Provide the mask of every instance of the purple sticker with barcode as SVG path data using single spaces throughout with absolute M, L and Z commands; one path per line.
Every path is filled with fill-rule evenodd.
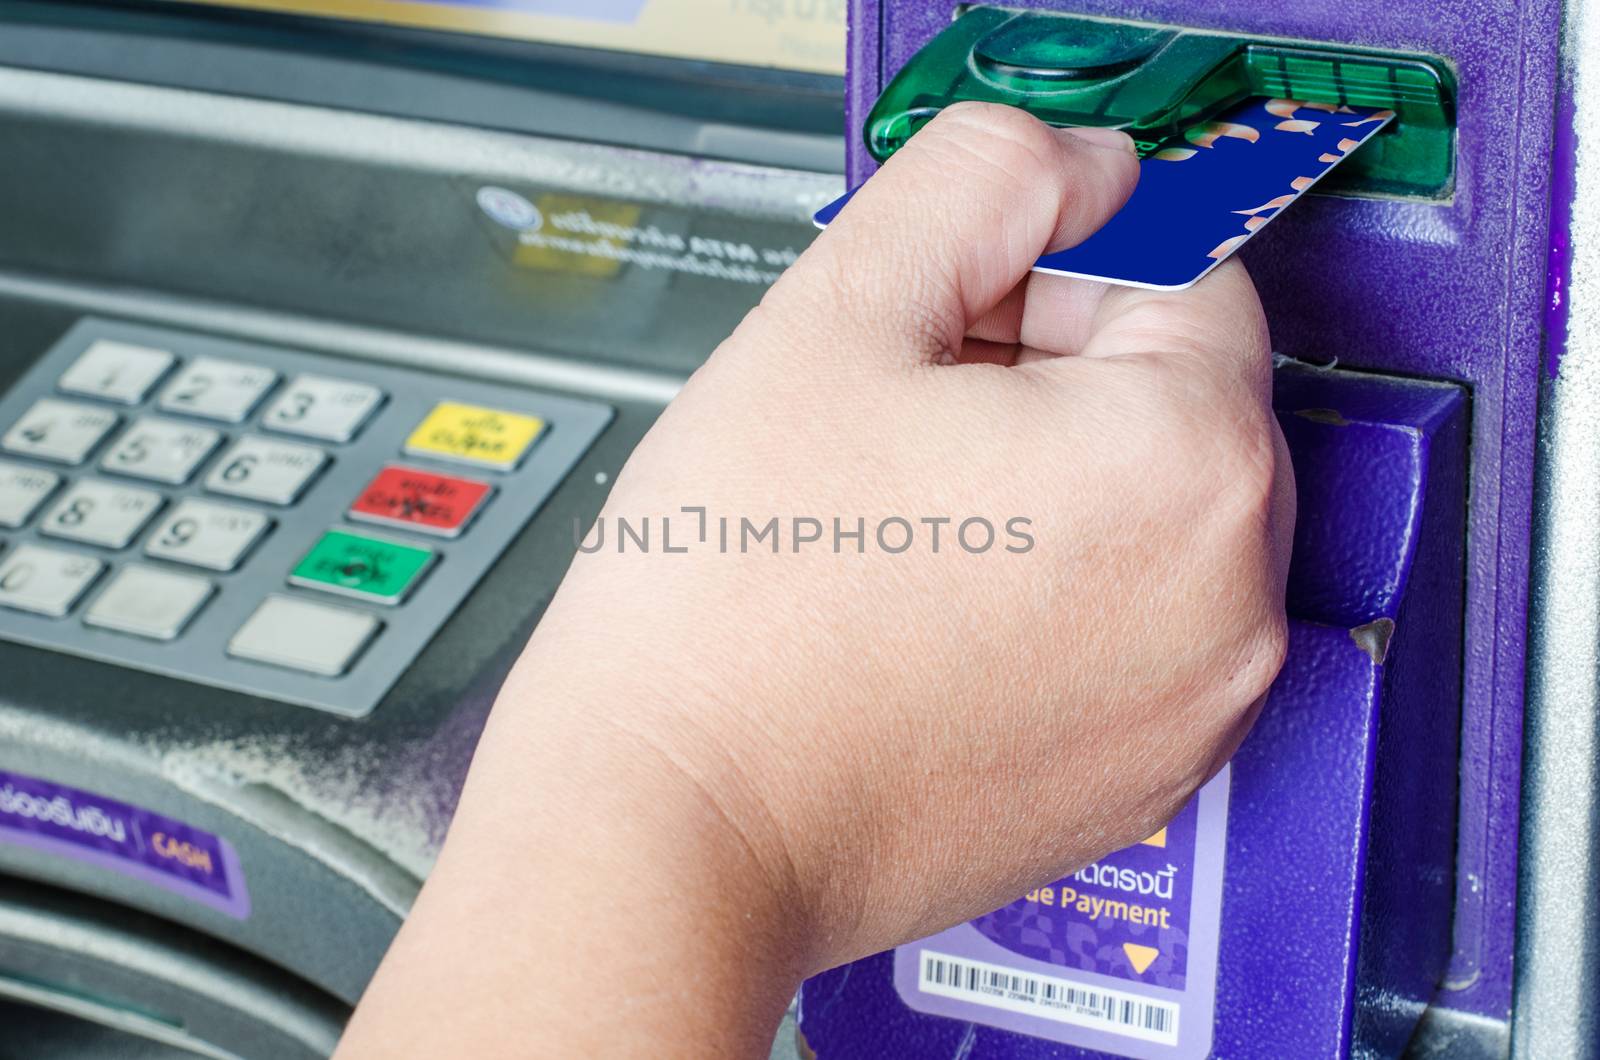
M 228 840 L 171 818 L 96 794 L 22 774 L 0 771 L 0 841 L 59 855 L 131 876 L 208 906 L 240 920 L 249 916 L 250 903 L 238 855 Z
M 1211 1052 L 1230 767 L 1224 767 L 1164 829 L 1140 843 L 1110 855 L 999 910 L 895 951 L 895 986 L 900 997 L 911 1009 L 1140 1060 L 1201 1060 Z

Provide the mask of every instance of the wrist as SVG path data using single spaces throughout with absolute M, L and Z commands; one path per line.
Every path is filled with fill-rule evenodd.
M 516 1045 L 519 1026 L 552 1055 L 765 1055 L 782 1012 L 810 965 L 809 930 L 780 859 L 740 791 L 736 768 L 726 775 L 716 756 L 665 742 L 659 733 L 631 726 L 615 701 L 590 687 L 591 700 L 534 700 L 513 687 L 504 692 L 475 762 L 445 849 L 396 950 L 425 956 L 393 961 L 398 974 L 419 977 L 399 996 L 454 1012 L 446 1025 L 491 1027 L 501 1049 Z M 573 989 L 592 975 L 592 988 Z M 565 981 L 560 990 L 539 985 Z

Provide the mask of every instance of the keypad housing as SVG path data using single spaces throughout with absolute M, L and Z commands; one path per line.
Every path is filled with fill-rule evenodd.
M 88 317 L 65 334 L 0 400 L 0 438 L 43 399 L 100 409 L 115 423 L 73 463 L 56 453 L 0 452 L 0 463 L 61 479 L 18 527 L 0 526 L 0 565 L 22 548 L 83 556 L 85 569 L 101 564 L 92 581 L 58 616 L 0 605 L 1 638 L 356 717 L 372 711 L 612 419 L 612 409 L 602 403 L 386 365 L 125 322 Z M 297 669 L 295 648 L 229 653 L 236 636 L 273 599 L 286 599 L 372 617 L 371 637 L 351 638 L 355 653 L 340 673 Z M 350 514 L 376 476 L 395 465 L 490 486 L 456 537 L 393 520 L 380 526 Z M 331 533 L 363 536 L 431 551 L 431 560 L 401 595 L 367 597 L 305 576 L 307 556 Z M 442 404 L 471 406 L 520 424 L 523 417 L 543 423 L 520 459 L 474 462 L 407 449 L 407 442 Z M 168 640 L 138 634 L 140 620 L 119 629 L 99 600 L 133 566 L 203 579 L 215 586 Z M 161 503 L 121 547 L 51 534 L 45 521 L 83 483 L 156 492 Z M 136 403 L 62 390 L 60 380 L 96 341 L 172 353 L 173 363 Z M 221 436 L 190 469 L 169 460 L 164 477 L 131 477 L 101 465 L 142 421 L 176 424 Z M 305 448 L 294 466 L 316 465 L 303 481 L 245 490 L 227 468 L 242 453 L 260 453 L 263 443 L 271 450 Z M 171 397 L 181 385 L 193 389 L 195 368 L 226 365 L 237 385 L 223 408 L 185 412 Z M 332 394 L 361 409 L 321 418 L 302 408 L 306 395 Z M 237 537 L 204 549 L 182 536 L 208 527 Z M 297 623 L 258 624 L 253 629 L 293 629 Z M 174 518 L 187 512 L 212 518 L 184 523 Z M 302 416 L 312 423 L 301 434 L 292 429 Z M 156 621 L 147 628 L 164 635 L 168 625 Z

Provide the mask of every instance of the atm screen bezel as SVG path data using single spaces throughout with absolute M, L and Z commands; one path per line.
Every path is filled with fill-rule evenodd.
M 844 78 L 832 75 L 600 49 L 174 0 L 23 0 L 0 8 L 0 21 L 69 37 L 82 34 L 137 36 L 176 47 L 226 54 L 236 66 L 229 85 L 216 84 L 217 63 L 140 63 L 142 49 L 100 49 L 99 62 L 79 64 L 77 57 L 89 52 L 64 45 L 43 59 L 37 46 L 8 54 L 0 41 L 0 64 L 38 67 L 139 81 L 370 110 L 375 106 L 329 87 L 320 97 L 274 72 L 275 59 L 312 59 L 357 67 L 374 82 L 388 78 L 392 88 L 382 93 L 384 112 L 543 135 L 569 136 L 572 125 L 583 127 L 593 141 L 830 172 L 843 172 Z M 550 100 L 604 106 L 608 121 L 561 123 L 544 119 Z M 450 77 L 458 91 L 423 99 L 406 74 Z M 705 138 L 701 129 L 738 129 L 739 136 Z M 212 82 L 200 84 L 196 68 L 212 72 Z M 679 120 L 665 128 L 655 120 L 664 116 Z M 526 106 L 515 102 L 517 93 L 528 94 Z

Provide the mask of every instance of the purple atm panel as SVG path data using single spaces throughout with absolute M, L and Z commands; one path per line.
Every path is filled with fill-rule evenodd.
M 1571 144 L 1556 142 L 1559 4 L 1444 0 L 1424 6 L 1376 0 L 1210 5 L 1178 0 L 1145 0 L 1132 6 L 1101 0 L 1021 0 L 1006 6 L 1438 56 L 1454 72 L 1458 94 L 1454 190 L 1444 202 L 1309 197 L 1251 242 L 1243 255 L 1265 299 L 1276 351 L 1305 361 L 1462 384 L 1472 403 L 1460 538 L 1464 584 L 1401 570 L 1410 560 L 1342 495 L 1395 469 L 1369 460 L 1327 464 L 1318 478 L 1305 463 L 1316 439 L 1295 436 L 1306 417 L 1285 419 L 1301 474 L 1302 514 L 1326 514 L 1315 540 L 1300 536 L 1292 592 L 1297 617 L 1349 629 L 1351 616 L 1380 613 L 1395 602 L 1384 595 L 1404 585 L 1403 607 L 1436 623 L 1459 615 L 1462 649 L 1454 672 L 1434 655 L 1435 679 L 1459 688 L 1458 706 L 1428 706 L 1451 720 L 1443 742 L 1401 756 L 1428 774 L 1441 758 L 1459 772 L 1456 815 L 1441 822 L 1454 833 L 1449 952 L 1432 1005 L 1507 1020 L 1511 1003 L 1528 549 L 1537 389 L 1542 372 L 1547 263 L 1552 259 L 1549 205 L 1551 175 L 1570 168 Z M 848 88 L 850 184 L 864 180 L 875 166 L 860 136 L 867 113 L 888 81 L 956 14 L 949 0 L 853 0 Z M 1264 964 L 1250 983 L 1219 984 L 1216 1026 L 1261 1024 L 1264 1009 L 1280 1007 L 1285 974 Z M 1289 743 L 1304 744 L 1332 736 L 1336 711 L 1306 713 Z M 1304 889 L 1279 918 L 1327 916 L 1337 901 Z M 1411 938 L 1395 935 L 1360 959 L 1403 964 L 1416 959 Z M 1350 988 L 1381 990 L 1398 976 L 1371 965 L 1350 970 Z M 1331 846 L 1355 841 L 1345 825 L 1316 816 L 1304 824 Z M 1234 777 L 1230 846 L 1243 824 L 1246 769 L 1242 758 Z M 1409 687 L 1395 687 L 1391 673 L 1383 697 L 1383 716 L 1414 710 Z M 1314 1055 L 1337 1055 L 1362 1028 L 1353 1011 L 1345 1033 L 1317 1043 Z M 1273 730 L 1269 719 L 1250 746 L 1265 766 L 1290 750 L 1261 748 Z M 1225 894 L 1221 948 L 1226 967 L 1236 900 L 1232 889 Z M 1368 746 L 1375 776 L 1393 767 L 1386 741 Z M 1399 666 L 1411 634 L 1400 621 L 1386 666 Z M 1372 407 L 1371 422 L 1407 423 L 1410 412 Z M 1302 406 L 1337 408 L 1339 401 L 1309 392 Z M 1378 823 L 1400 807 L 1379 801 L 1369 809 Z M 1431 813 L 1411 813 L 1410 824 L 1441 825 Z M 809 1003 L 805 1031 L 820 1027 L 817 1007 Z M 1372 827 L 1370 853 L 1381 855 L 1380 826 Z M 868 963 L 836 1001 L 848 1003 Z M 1329 381 L 1291 383 L 1315 391 Z M 1415 691 L 1426 695 L 1430 679 L 1418 678 Z
M 1257 726 L 1231 764 L 1149 849 L 1141 843 L 995 914 L 813 979 L 801 994 L 800 1029 L 820 1060 L 945 1055 L 1000 1059 L 1116 1055 L 1152 1058 L 1399 1055 L 1450 961 L 1460 684 L 1468 419 L 1465 392 L 1457 386 L 1294 367 L 1277 373 L 1275 401 L 1302 486 L 1290 587 L 1290 656 Z

